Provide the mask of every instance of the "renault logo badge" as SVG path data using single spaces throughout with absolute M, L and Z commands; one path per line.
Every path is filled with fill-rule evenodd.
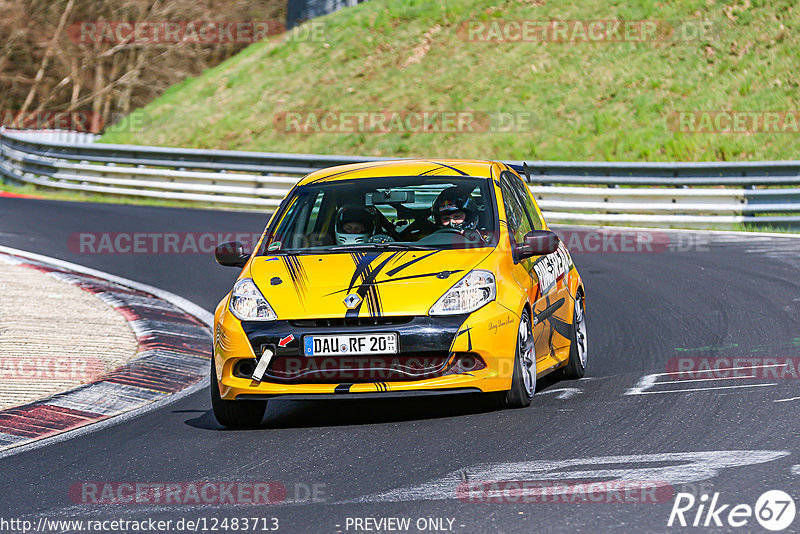
M 345 306 L 349 309 L 354 309 L 360 304 L 362 300 L 360 296 L 355 293 L 353 293 L 346 296 L 344 300 Z

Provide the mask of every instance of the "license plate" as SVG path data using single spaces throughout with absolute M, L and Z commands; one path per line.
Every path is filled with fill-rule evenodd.
M 304 355 L 309 356 L 332 355 L 360 355 L 383 354 L 397 354 L 397 333 L 377 333 L 375 334 L 335 335 L 312 335 L 304 337 Z

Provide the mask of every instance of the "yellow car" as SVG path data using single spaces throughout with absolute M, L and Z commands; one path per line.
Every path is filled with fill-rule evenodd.
M 583 377 L 587 355 L 583 283 L 564 244 L 548 228 L 533 197 L 518 173 L 505 163 L 456 160 L 405 160 L 346 165 L 313 172 L 301 180 L 280 204 L 252 254 L 239 243 L 221 243 L 214 253 L 219 264 L 244 268 L 230 292 L 215 311 L 211 390 L 214 415 L 221 424 L 233 427 L 255 426 L 262 419 L 269 399 L 329 399 L 481 393 L 491 394 L 505 407 L 529 407 L 539 378 L 558 369 L 567 378 Z

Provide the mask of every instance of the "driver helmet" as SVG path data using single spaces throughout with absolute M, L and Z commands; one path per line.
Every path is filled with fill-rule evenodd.
M 433 205 L 433 213 L 437 225 L 441 228 L 450 228 L 461 231 L 472 230 L 477 227 L 478 219 L 478 209 L 476 201 L 468 193 L 464 193 L 456 187 L 451 187 L 442 191 L 436 199 Z M 447 222 L 443 222 L 443 217 L 446 219 L 459 212 L 464 212 L 464 217 L 463 222 L 456 222 L 448 219 Z
M 374 223 L 372 215 L 367 209 L 360 207 L 345 206 L 339 209 L 336 217 L 335 228 L 335 235 L 337 244 L 347 245 L 346 244 L 364 243 L 373 234 L 374 228 Z

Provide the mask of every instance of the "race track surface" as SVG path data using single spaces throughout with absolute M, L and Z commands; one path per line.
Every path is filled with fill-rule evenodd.
M 355 518 L 411 518 L 410 532 L 432 532 L 430 521 L 418 531 L 417 520 L 439 517 L 452 532 L 669 532 L 696 529 L 666 526 L 675 499 L 663 498 L 658 502 L 474 502 L 455 493 L 459 481 L 519 480 L 659 480 L 669 484 L 672 492 L 719 493 L 719 503 L 754 505 L 761 493 L 778 488 L 800 499 L 800 381 L 754 368 L 752 374 L 679 382 L 669 375 L 679 358 L 759 358 L 753 366 L 800 357 L 800 239 L 694 234 L 685 250 L 644 253 L 572 253 L 586 284 L 589 343 L 589 380 L 542 383 L 530 410 L 492 411 L 480 399 L 444 397 L 426 400 L 272 402 L 261 428 L 242 431 L 225 430 L 214 421 L 207 390 L 121 424 L 0 460 L 0 516 L 7 519 L 180 519 L 254 517 L 279 518 L 279 532 L 365 532 L 353 528 Z M 80 232 L 262 232 L 266 214 L 0 198 L 0 244 L 74 262 L 171 291 L 211 311 L 230 288 L 237 271 L 216 265 L 211 254 L 82 254 L 70 244 Z M 88 504 L 74 492 L 83 482 L 149 483 L 197 481 L 274 481 L 283 484 L 295 501 L 266 506 Z M 754 517 L 737 532 L 764 532 Z M 317 503 L 305 495 L 316 484 Z M 693 522 L 697 506 L 685 518 Z M 800 529 L 798 519 L 787 531 Z

